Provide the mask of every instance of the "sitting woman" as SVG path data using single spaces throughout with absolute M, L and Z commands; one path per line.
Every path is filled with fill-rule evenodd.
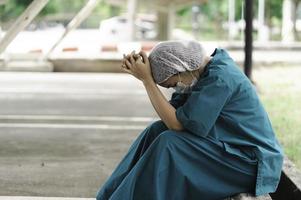
M 139 54 L 132 53 L 124 57 L 122 66 L 123 70 L 142 81 L 152 104 L 161 120 L 152 123 L 144 130 L 134 142 L 125 156 L 97 193 L 97 200 L 219 200 L 240 193 L 251 193 L 257 196 L 275 191 L 279 183 L 283 161 L 283 151 L 274 133 L 267 114 L 262 105 L 251 82 L 241 71 L 225 50 L 216 48 L 211 56 L 207 56 L 201 44 L 195 41 L 168 41 L 157 44 L 152 50 L 148 58 L 142 50 Z M 175 90 L 169 102 L 159 89 L 157 84 L 165 88 L 173 87 Z

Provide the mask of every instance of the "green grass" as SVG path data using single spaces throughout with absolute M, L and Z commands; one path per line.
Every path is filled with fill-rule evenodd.
M 254 69 L 253 77 L 258 87 L 260 97 L 268 113 L 279 141 L 283 147 L 286 155 L 296 164 L 297 168 L 301 170 L 301 67 L 282 67 L 259 67 Z

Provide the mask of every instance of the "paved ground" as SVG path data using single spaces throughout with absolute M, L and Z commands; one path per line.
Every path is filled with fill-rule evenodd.
M 9 196 L 0 196 L 0 200 L 95 200 L 95 198 L 77 198 L 61 197 L 40 197 L 24 196 L 13 196 L 15 197 Z M 246 200 L 248 200 L 247 198 Z
M 157 120 L 157 116 L 153 109 L 142 84 L 134 78 L 126 74 L 79 74 L 65 73 L 61 74 L 53 73 L 23 73 L 1 72 L 0 77 L 0 187 L 0 196 L 39 196 L 62 197 L 78 197 L 93 198 L 98 189 L 110 174 L 139 133 L 152 121 Z M 168 99 L 171 91 L 165 91 Z

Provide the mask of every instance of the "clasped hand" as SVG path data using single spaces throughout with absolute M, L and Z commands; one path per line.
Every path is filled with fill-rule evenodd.
M 148 58 L 145 52 L 143 51 L 141 51 L 137 54 L 136 55 L 134 50 L 132 53 L 127 55 L 123 55 L 122 63 L 121 67 L 125 72 L 130 74 L 132 75 L 143 82 L 144 83 L 149 81 L 153 81 L 150 65 Z

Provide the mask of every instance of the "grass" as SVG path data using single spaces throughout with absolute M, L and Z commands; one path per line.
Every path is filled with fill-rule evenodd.
M 258 87 L 260 97 L 268 113 L 277 137 L 279 141 L 284 149 L 285 153 L 296 165 L 299 170 L 301 170 L 301 66 L 285 67 L 278 66 L 276 67 L 258 67 L 253 70 L 253 78 Z

